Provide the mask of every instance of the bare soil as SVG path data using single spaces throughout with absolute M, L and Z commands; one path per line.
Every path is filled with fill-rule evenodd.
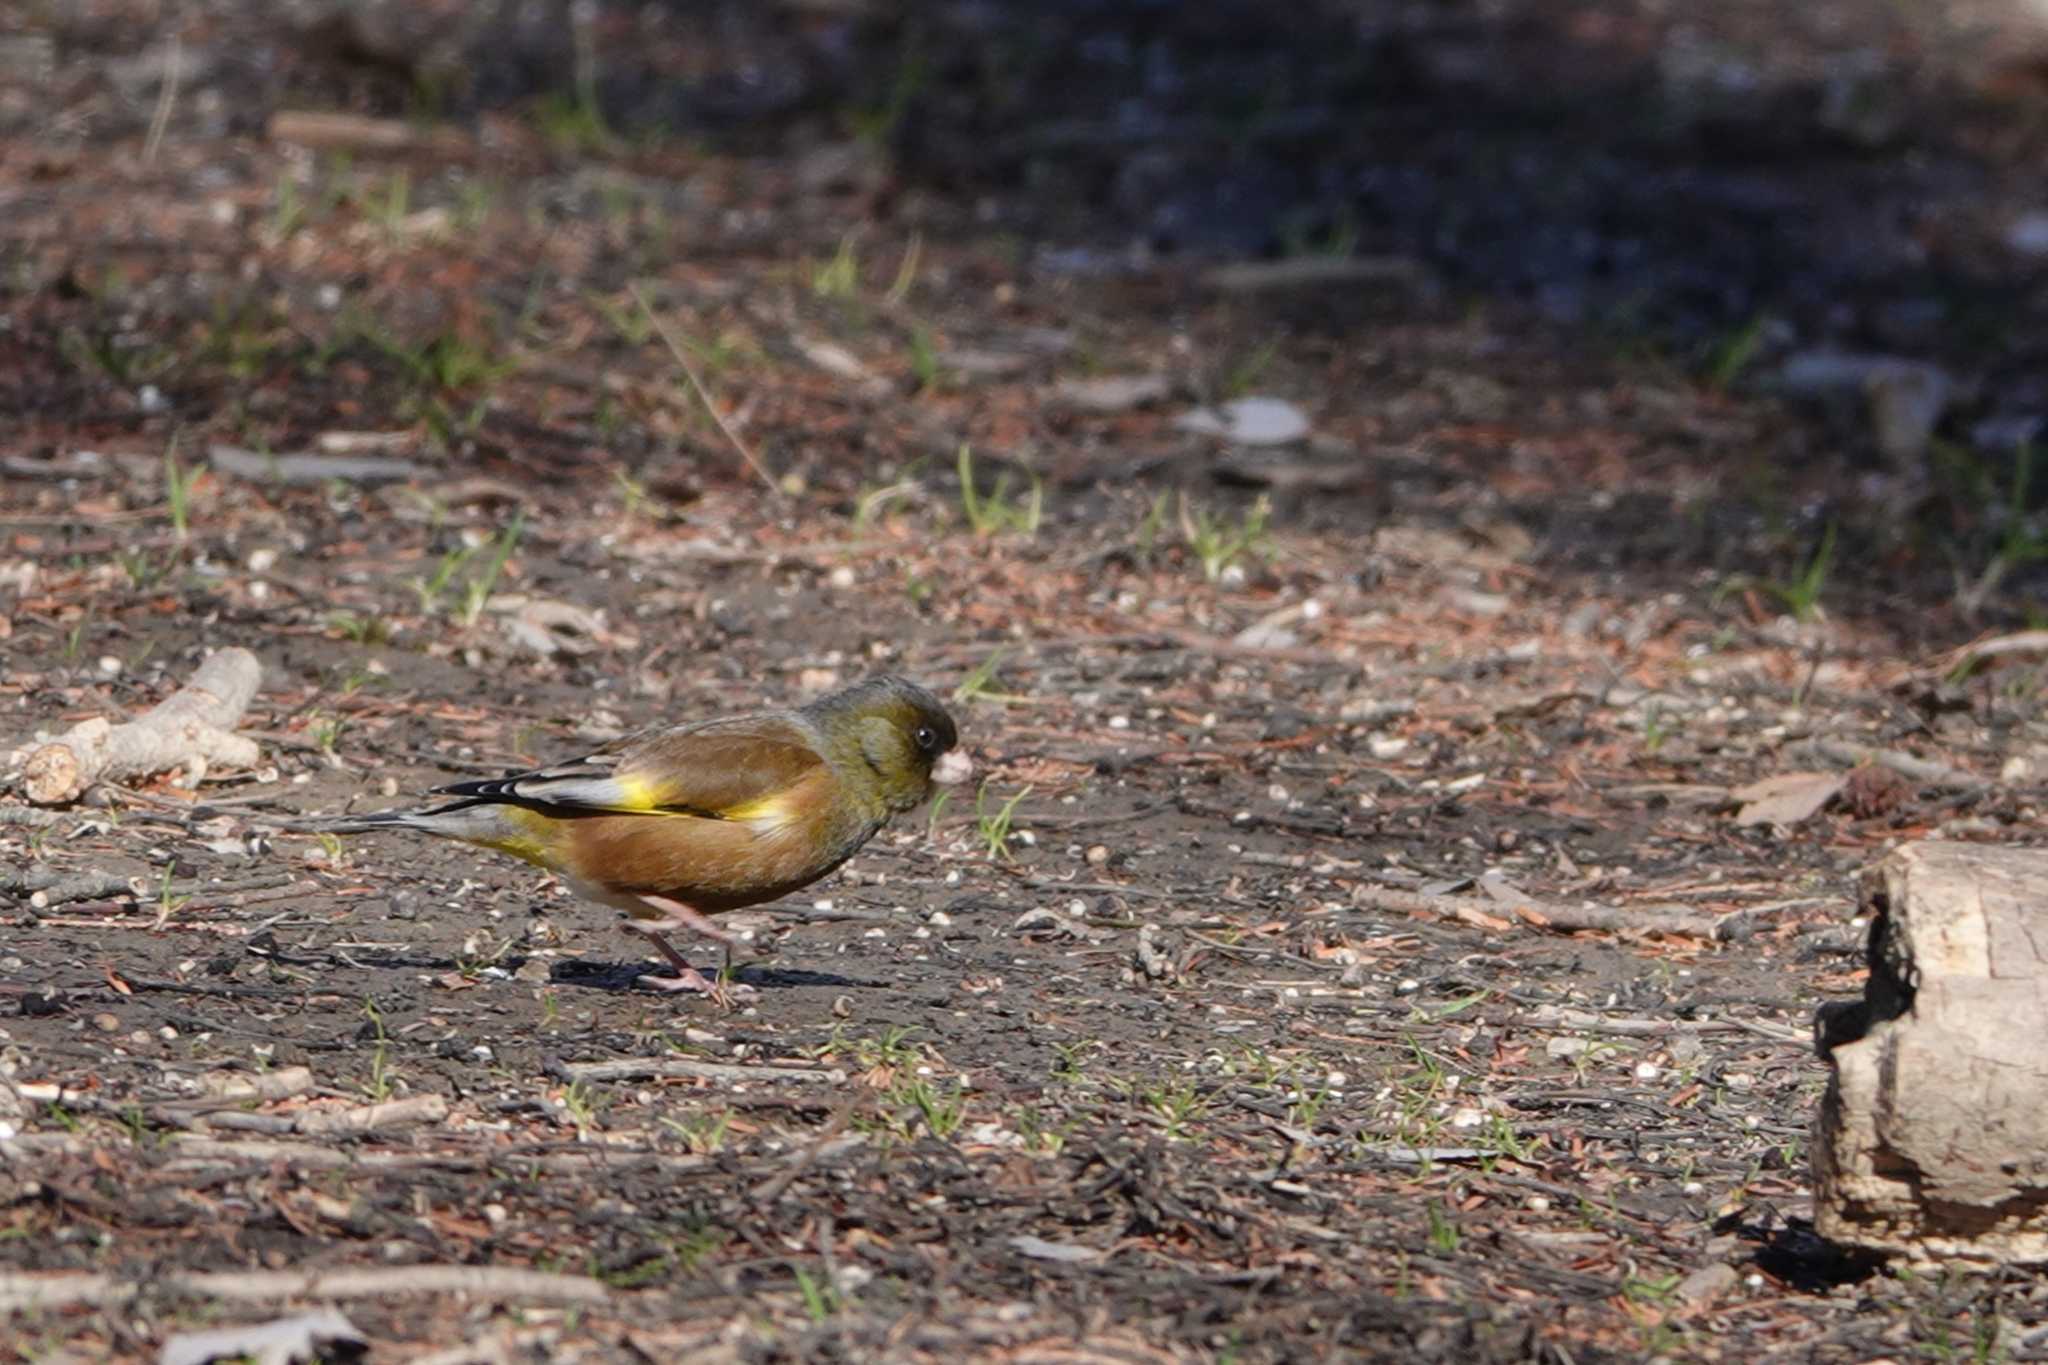
M 719 124 L 712 83 L 681 117 L 700 139 L 594 126 L 490 66 L 438 122 L 461 146 L 410 156 L 312 154 L 261 132 L 278 108 L 392 113 L 388 71 L 308 45 L 253 5 L 195 8 L 175 98 L 137 74 L 170 34 L 111 4 L 56 25 L 58 62 L 1 142 L 0 687 L 8 742 L 146 708 L 226 644 L 258 653 L 263 768 L 101 789 L 75 809 L 0 814 L 0 1359 L 151 1359 L 171 1336 L 336 1301 L 380 1360 L 1919 1360 L 2048 1358 L 2048 1293 L 2021 1272 L 1909 1274 L 1813 1237 L 1806 1138 L 1826 1073 L 1810 1042 L 1815 1007 L 1862 990 L 1854 874 L 1903 839 L 2039 842 L 2044 743 L 2033 655 L 1958 672 L 1951 649 L 2029 619 L 2027 558 L 1964 611 L 1958 593 L 2027 523 L 1997 455 L 1897 509 L 1860 419 L 1734 383 L 1711 359 L 1754 309 L 1673 308 L 1657 326 L 1562 315 L 1472 255 L 1391 283 L 1233 292 L 1207 276 L 1218 251 L 1130 252 L 1127 202 L 1069 187 L 1029 241 L 1003 228 L 1031 157 L 991 188 L 902 128 L 878 151 L 813 107 L 867 109 L 865 76 L 778 108 Z M 458 847 L 289 833 L 297 816 L 398 803 L 440 782 L 546 761 L 647 722 L 792 701 L 885 669 L 949 690 L 985 786 L 898 824 L 812 893 L 742 915 L 725 1003 L 653 993 L 636 942 L 532 869 Z M 1203 400 L 1282 396 L 1314 425 L 1284 452 L 1235 450 L 1174 420 Z M 1769 776 L 1853 768 L 1843 793 L 1796 823 L 1740 823 L 1738 789 Z M 834 6 L 767 7 L 718 33 L 779 71 Z M 1861 203 L 1825 141 L 1770 149 L 1771 176 Z M 2028 149 L 1972 144 L 1959 114 L 1937 164 L 1972 167 L 1967 214 Z M 1161 375 L 1163 399 L 1090 411 L 1062 382 Z M 286 477 L 290 455 L 408 461 L 399 476 Z M 224 1296 L 180 1276 L 290 1271 L 309 1283 Z M 1940 360 L 2004 382 L 2014 352 L 1958 340 Z M 1654 157 L 1704 167 L 1727 147 L 1689 133 Z M 1574 931 L 1558 915 L 1587 904 L 1619 911 L 1620 930 Z M 2007 282 L 2000 325 L 2021 333 L 2039 292 Z M 1404 227 L 1369 225 L 1357 251 L 1405 252 Z M 1905 776 L 1841 746 L 1938 764 Z M 1455 105 L 1429 81 L 1386 98 Z

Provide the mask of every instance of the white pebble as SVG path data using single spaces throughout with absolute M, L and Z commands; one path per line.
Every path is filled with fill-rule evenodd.
M 1284 805 L 1291 799 L 1291 794 L 1288 788 L 1281 784 L 1275 783 L 1269 786 L 1266 794 L 1269 800 Z
M 847 589 L 855 586 L 856 576 L 851 566 L 842 565 L 833 569 L 828 576 L 828 582 L 831 587 L 838 589 Z
M 117 675 L 122 671 L 123 664 L 119 658 L 110 655 L 101 657 L 97 662 L 97 666 L 100 672 L 110 677 Z
M 1636 1064 L 1634 1071 L 1635 1077 L 1642 1081 L 1650 1081 L 1656 1079 L 1659 1074 L 1659 1068 L 1654 1062 L 1643 1061 Z
M 1107 723 L 1109 728 L 1113 730 L 1129 730 L 1131 722 L 1128 716 L 1118 715 L 1110 717 Z

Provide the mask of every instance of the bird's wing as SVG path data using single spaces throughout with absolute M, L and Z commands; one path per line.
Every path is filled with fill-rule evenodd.
M 782 806 L 796 789 L 828 775 L 823 761 L 804 733 L 782 717 L 740 717 L 641 733 L 573 760 L 501 778 L 460 783 L 436 789 L 446 795 L 508 802 L 540 809 L 681 815 L 724 820 L 780 819 Z

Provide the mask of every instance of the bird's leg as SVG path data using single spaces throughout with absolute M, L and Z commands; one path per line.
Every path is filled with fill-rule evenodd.
M 638 899 L 647 906 L 660 912 L 660 918 L 644 922 L 645 926 L 662 932 L 686 929 L 730 947 L 738 942 L 732 935 L 718 928 L 710 919 L 686 904 L 672 898 L 655 895 L 641 895 Z
M 645 939 L 655 947 L 675 970 L 675 975 L 666 977 L 642 972 L 639 979 L 658 989 L 673 992 L 697 992 L 709 995 L 716 992 L 717 987 L 689 964 L 679 951 L 657 930 L 640 925 L 629 920 L 621 927 Z
M 661 990 L 702 992 L 725 1004 L 728 990 L 721 984 L 711 982 L 689 965 L 680 953 L 663 935 L 667 931 L 687 929 L 731 947 L 736 941 L 733 936 L 718 928 L 707 918 L 686 904 L 669 897 L 645 895 L 639 898 L 644 905 L 661 912 L 660 918 L 643 922 L 628 921 L 624 927 L 651 942 L 677 972 L 672 978 L 643 973 L 641 979 Z M 748 988 L 738 987 L 738 993 L 751 994 Z

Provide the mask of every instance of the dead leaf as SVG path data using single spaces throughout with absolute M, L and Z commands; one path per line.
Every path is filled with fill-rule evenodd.
M 1800 772 L 1777 775 L 1731 791 L 1730 795 L 1742 804 L 1735 821 L 1740 827 L 1761 824 L 1795 825 L 1818 813 L 1841 791 L 1846 779 L 1839 774 Z

